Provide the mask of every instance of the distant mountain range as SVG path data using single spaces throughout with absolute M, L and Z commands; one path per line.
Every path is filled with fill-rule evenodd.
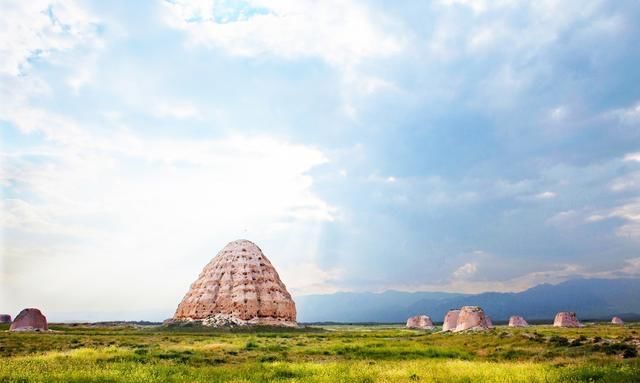
M 521 315 L 531 321 L 551 321 L 557 311 L 576 311 L 580 319 L 610 319 L 614 314 L 630 320 L 640 320 L 640 279 L 574 279 L 556 285 L 542 284 L 521 292 L 513 293 L 503 293 L 489 292 L 471 295 L 465 294 L 426 292 L 410 292 L 389 291 L 381 293 L 338 293 L 323 295 L 311 295 L 296 297 L 296 303 L 299 322 L 305 323 L 316 322 L 383 322 L 387 323 L 404 322 L 408 316 L 420 314 L 430 315 L 435 322 L 441 322 L 447 310 L 467 305 L 477 305 L 482 307 L 495 322 L 506 321 L 510 315 Z

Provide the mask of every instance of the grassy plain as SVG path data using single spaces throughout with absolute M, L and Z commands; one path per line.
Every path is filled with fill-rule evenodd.
M 314 327 L 297 330 L 266 329 L 234 330 L 150 327 L 139 328 L 126 326 L 98 327 L 64 325 L 54 326 L 51 333 L 8 333 L 5 326 L 0 327 L 0 382 L 332 382 L 355 382 L 362 383 L 385 382 L 608 382 L 640 382 L 640 359 L 637 355 L 637 348 L 640 343 L 640 325 L 616 326 L 601 324 L 578 329 L 558 329 L 548 326 L 535 326 L 525 329 L 511 329 L 500 326 L 485 333 L 446 334 L 405 329 L 399 326 L 340 326 Z

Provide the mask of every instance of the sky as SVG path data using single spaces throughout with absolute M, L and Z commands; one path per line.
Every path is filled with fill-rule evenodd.
M 634 0 L 450 0 L 410 1 L 292 0 L 24 1 L 0 0 L 0 311 L 15 314 L 24 307 L 39 307 L 53 320 L 167 319 L 206 263 L 228 242 L 243 237 L 258 243 L 294 296 L 349 291 L 520 291 L 535 285 L 582 277 L 622 278 L 640 276 L 640 23 L 640 3 Z

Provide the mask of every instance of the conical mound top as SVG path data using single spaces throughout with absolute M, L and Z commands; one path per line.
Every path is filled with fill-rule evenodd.
M 174 316 L 174 320 L 203 320 L 222 317 L 237 323 L 271 325 L 295 325 L 296 317 L 295 304 L 277 272 L 258 246 L 250 241 L 241 239 L 229 243 L 206 265 L 179 305 Z

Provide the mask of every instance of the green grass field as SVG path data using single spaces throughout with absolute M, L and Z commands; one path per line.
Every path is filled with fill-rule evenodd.
M 640 360 L 637 356 L 637 348 L 640 341 L 640 325 L 617 327 L 609 325 L 591 325 L 581 329 L 558 329 L 548 326 L 536 326 L 526 329 L 512 329 L 500 327 L 484 333 L 462 334 L 444 334 L 403 329 L 399 326 L 341 326 L 315 327 L 296 330 L 256 329 L 231 331 L 227 330 L 151 327 L 146 328 L 120 327 L 89 327 L 65 325 L 52 327 L 53 333 L 11 333 L 0 330 L 0 382 L 362 382 L 608 382 L 640 382 Z

